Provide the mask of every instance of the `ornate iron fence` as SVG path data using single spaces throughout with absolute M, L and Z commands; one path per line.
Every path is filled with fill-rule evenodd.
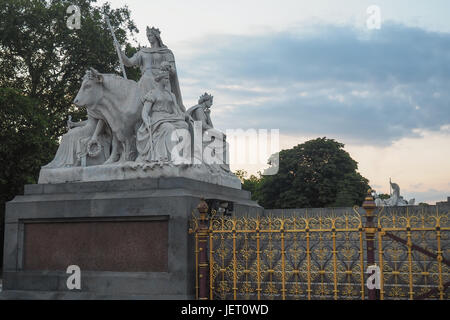
M 364 204 L 366 215 L 362 217 L 356 209 L 336 216 L 331 209 L 321 214 L 310 215 L 306 213 L 298 216 L 236 217 L 216 216 L 215 212 L 209 213 L 205 201 L 199 207 L 199 214 L 192 217 L 190 232 L 195 234 L 196 276 L 197 298 L 202 299 L 381 299 L 448 299 L 449 267 L 448 261 L 449 247 L 448 236 L 450 232 L 448 213 L 411 212 L 409 207 L 405 212 L 381 211 L 375 217 L 373 200 L 369 194 Z M 368 290 L 366 283 L 369 275 L 365 273 L 367 266 L 377 264 L 380 268 L 380 290 Z
M 415 208 L 409 207 L 401 211 L 394 210 L 383 212 L 378 216 L 377 238 L 378 262 L 381 268 L 381 279 L 380 299 L 392 298 L 401 299 L 448 299 L 449 273 L 449 262 L 450 248 L 449 235 L 450 225 L 448 212 L 439 212 L 436 207 L 434 212 L 427 211 L 422 208 Z

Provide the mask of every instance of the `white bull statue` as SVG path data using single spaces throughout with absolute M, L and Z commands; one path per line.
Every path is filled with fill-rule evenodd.
M 107 164 L 119 161 L 133 161 L 136 157 L 136 150 L 135 141 L 136 127 L 141 120 L 141 114 L 143 106 L 141 99 L 143 95 L 142 89 L 138 86 L 137 82 L 123 78 L 114 74 L 103 74 L 92 68 L 89 69 L 85 75 L 80 89 L 74 101 L 75 106 L 88 108 L 107 124 L 111 130 L 112 134 L 112 148 L 110 158 L 104 163 Z

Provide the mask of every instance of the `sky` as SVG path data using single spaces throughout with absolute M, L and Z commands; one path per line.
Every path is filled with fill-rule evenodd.
M 199 95 L 206 91 L 213 95 L 212 120 L 219 129 L 279 129 L 280 139 L 278 149 L 286 149 L 318 137 L 332 138 L 345 144 L 345 149 L 358 163 L 360 172 L 379 193 L 389 193 L 389 177 L 398 184 L 405 199 L 415 198 L 417 203 L 443 201 L 450 195 L 450 7 L 450 0 L 408 0 L 370 1 L 360 0 L 320 1 L 280 0 L 276 1 L 158 0 L 109 0 L 113 8 L 127 5 L 140 32 L 134 38 L 139 44 L 148 46 L 144 31 L 147 25 L 159 28 L 164 42 L 174 53 L 185 106 L 195 105 Z M 380 9 L 380 29 L 369 29 L 367 23 L 371 15 L 366 11 L 373 4 Z M 232 170 L 243 169 L 254 174 L 265 165 L 232 164 Z

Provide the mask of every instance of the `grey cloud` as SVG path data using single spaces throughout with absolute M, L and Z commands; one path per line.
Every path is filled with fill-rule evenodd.
M 417 204 L 421 202 L 430 203 L 428 204 L 433 204 L 436 202 L 446 201 L 448 196 L 450 196 L 450 190 L 441 190 L 429 189 L 429 190 L 421 192 L 415 191 L 410 191 L 406 190 L 402 191 L 402 195 L 403 195 L 405 199 L 410 199 L 414 198 L 416 200 L 415 203 Z
M 214 117 L 218 126 L 225 128 L 241 127 L 280 128 L 281 133 L 341 137 L 362 143 L 377 144 L 389 144 L 402 137 L 418 135 L 412 129 L 438 130 L 442 125 L 450 124 L 450 34 L 432 32 L 400 25 L 385 23 L 380 31 L 365 33 L 346 26 L 317 26 L 315 32 L 307 34 L 288 32 L 258 36 L 213 36 L 196 45 L 205 50 L 185 60 L 181 59 L 181 76 L 199 80 L 187 89 L 188 95 L 195 90 L 199 92 L 213 88 L 216 97 L 224 96 L 236 106 L 227 113 L 223 112 Z M 215 106 L 218 110 L 231 103 L 224 103 Z M 253 86 L 261 90 L 248 90 Z

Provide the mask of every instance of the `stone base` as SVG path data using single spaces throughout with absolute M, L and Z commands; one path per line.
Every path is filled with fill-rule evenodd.
M 82 167 L 58 168 L 41 168 L 38 184 L 51 184 L 71 182 L 81 182 L 100 181 L 121 180 L 151 178 L 157 178 L 182 177 L 237 189 L 241 189 L 241 182 L 233 173 L 224 171 L 218 166 L 211 167 L 203 164 L 197 165 L 185 165 L 161 164 L 155 163 L 145 164 L 133 162 L 126 162 L 117 164 Z
M 195 299 L 195 245 L 193 235 L 188 234 L 189 220 L 201 198 L 233 202 L 234 212 L 262 213 L 262 208 L 250 199 L 250 192 L 184 178 L 166 178 L 150 179 L 143 179 L 71 183 L 26 185 L 24 196 L 18 196 L 6 204 L 3 286 L 0 298 L 10 299 Z M 67 279 L 71 275 L 66 272 L 68 265 L 78 265 L 81 270 L 81 290 L 71 290 L 67 289 Z

